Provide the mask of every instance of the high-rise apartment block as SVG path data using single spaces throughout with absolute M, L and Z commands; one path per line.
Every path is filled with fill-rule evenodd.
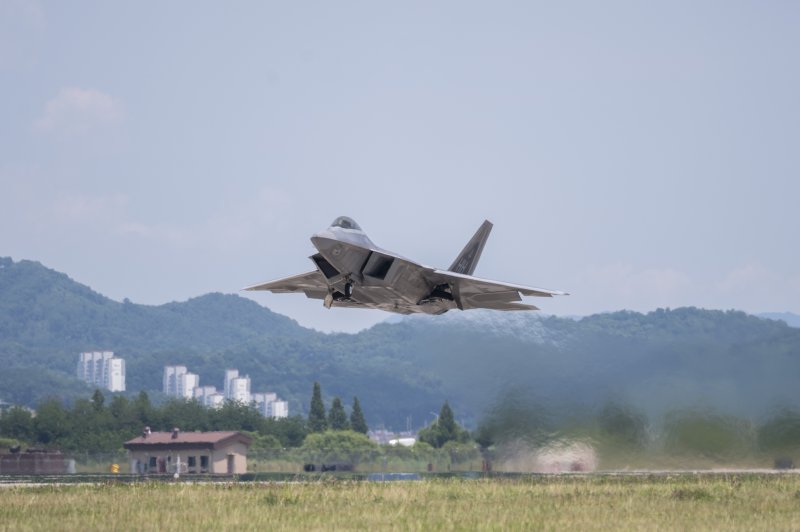
M 246 404 L 250 403 L 251 399 L 250 387 L 251 383 L 249 376 L 240 376 L 237 369 L 228 369 L 225 371 L 224 384 L 224 393 L 225 399 L 236 401 Z
M 187 371 L 187 367 L 182 365 L 165 366 L 163 376 L 163 391 L 165 395 L 189 399 L 194 396 L 194 389 L 199 386 L 199 375 Z
M 238 369 L 226 369 L 224 374 L 223 389 L 223 393 L 226 399 L 230 398 L 231 392 L 231 384 L 232 380 L 239 377 Z
M 206 407 L 215 408 L 222 407 L 226 400 L 238 402 L 245 405 L 253 404 L 262 416 L 275 419 L 288 417 L 288 402 L 279 400 L 276 393 L 266 392 L 251 393 L 251 378 L 246 375 L 240 375 L 238 369 L 225 369 L 222 392 L 218 391 L 216 387 L 211 385 L 199 386 L 199 375 L 189 372 L 186 366 L 180 365 L 174 366 L 165 366 L 163 377 L 163 390 L 166 395 L 189 399 L 193 398 Z
M 80 352 L 77 370 L 77 377 L 86 382 L 106 389 L 113 392 L 121 391 L 125 391 L 126 387 L 125 380 L 125 362 L 123 358 L 115 357 L 113 351 Z
M 230 383 L 230 394 L 229 399 L 235 401 L 245 404 L 249 404 L 251 399 L 251 395 L 250 391 L 251 383 L 249 376 L 243 376 L 232 379 Z
M 289 414 L 288 403 L 287 401 L 276 401 L 269 402 L 267 406 L 267 411 L 264 417 L 275 419 L 284 418 L 288 418 Z
M 277 393 L 254 393 L 252 397 L 256 408 L 262 416 L 273 419 L 284 418 L 288 417 L 288 402 L 278 400 Z
M 204 386 L 199 386 L 194 388 L 194 398 L 204 406 L 214 408 L 218 408 L 223 405 L 225 398 L 223 394 L 218 392 L 215 386 L 211 385 L 206 385 Z
M 258 393 L 252 393 L 252 401 L 257 405 L 265 404 L 270 402 L 277 401 L 277 394 L 269 392 L 262 392 Z

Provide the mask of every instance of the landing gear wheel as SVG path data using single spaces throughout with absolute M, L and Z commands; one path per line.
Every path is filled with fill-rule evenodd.
M 345 284 L 344 290 L 344 294 L 345 298 L 350 299 L 352 295 L 353 288 L 353 284 L 349 282 Z

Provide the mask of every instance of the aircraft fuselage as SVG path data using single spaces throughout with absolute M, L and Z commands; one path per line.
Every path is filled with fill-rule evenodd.
M 455 307 L 453 300 L 444 293 L 437 297 L 429 297 L 434 288 L 421 273 L 422 266 L 395 253 L 379 248 L 362 231 L 332 227 L 311 236 L 311 241 L 318 253 L 309 258 L 325 277 L 332 290 L 326 302 L 327 307 L 333 302 L 355 302 L 368 307 L 410 314 L 408 307 L 417 307 L 417 312 L 440 314 Z

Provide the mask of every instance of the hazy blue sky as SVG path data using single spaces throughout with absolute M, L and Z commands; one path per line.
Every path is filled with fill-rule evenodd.
M 572 292 L 570 297 L 538 301 L 546 312 L 571 315 L 626 308 L 640 310 L 691 305 L 712 308 L 800 312 L 800 213 L 800 3 L 794 1 L 584 2 L 46 2 L 2 0 L 0 8 L 0 255 L 38 260 L 115 299 L 157 304 L 214 291 L 233 292 L 244 286 L 311 269 L 309 236 L 342 214 L 354 217 L 377 244 L 430 265 L 446 267 L 485 217 L 496 225 L 475 275 Z M 254 294 L 256 301 L 321 330 L 356 330 L 387 317 L 377 311 L 331 310 L 302 296 Z

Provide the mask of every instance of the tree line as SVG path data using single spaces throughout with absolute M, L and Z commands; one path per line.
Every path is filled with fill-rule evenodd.
M 99 389 L 88 399 L 79 399 L 69 407 L 54 398 L 39 403 L 35 415 L 25 407 L 14 406 L 0 415 L 0 448 L 18 444 L 70 452 L 93 453 L 118 452 L 124 442 L 139 435 L 146 425 L 155 431 L 169 431 L 176 426 L 184 431 L 239 430 L 253 437 L 253 449 L 306 448 L 320 450 L 341 448 L 353 451 L 375 450 L 375 445 L 366 437 L 367 427 L 359 399 L 354 396 L 349 415 L 340 398 L 335 396 L 326 410 L 319 383 L 314 382 L 308 415 L 277 419 L 265 418 L 252 406 L 230 401 L 215 409 L 206 408 L 194 400 L 172 399 L 156 406 L 144 391 L 135 397 L 113 396 L 109 401 Z M 789 408 L 779 409 L 761 423 L 708 410 L 677 410 L 666 415 L 660 428 L 653 427 L 644 414 L 628 405 L 610 402 L 595 413 L 571 418 L 551 415 L 543 405 L 527 404 L 521 397 L 514 397 L 501 407 L 489 412 L 473 434 L 457 424 L 448 401 L 443 404 L 435 421 L 418 432 L 416 445 L 438 449 L 462 445 L 490 449 L 510 440 L 525 441 L 537 446 L 545 445 L 554 438 L 577 441 L 591 440 L 599 452 L 659 452 L 679 456 L 695 456 L 722 461 L 757 455 L 798 459 L 800 448 L 800 411 Z
M 176 427 L 184 431 L 215 431 L 234 430 L 246 432 L 253 437 L 256 448 L 281 448 L 301 446 L 309 433 L 319 431 L 319 426 L 300 416 L 277 419 L 264 418 L 254 406 L 228 400 L 219 408 L 207 408 L 195 400 L 173 398 L 160 405 L 153 404 L 146 392 L 141 392 L 133 399 L 114 395 L 109 402 L 100 390 L 96 390 L 90 399 L 77 399 L 69 408 L 57 399 L 48 399 L 39 403 L 34 413 L 29 409 L 19 406 L 12 407 L 0 416 L 0 446 L 4 438 L 9 445 L 15 441 L 29 446 L 90 453 L 115 452 L 121 449 L 124 442 L 139 435 L 146 425 L 154 431 L 169 431 Z M 358 398 L 354 398 L 352 414 L 348 417 L 339 398 L 335 398 L 325 425 L 337 430 L 353 430 L 365 435 L 368 429 Z M 315 393 L 319 392 L 319 385 L 315 384 Z
M 351 412 L 349 419 L 339 396 L 332 399 L 330 411 L 326 414 L 324 403 L 323 403 L 320 383 L 314 382 L 308 420 L 308 428 L 310 432 L 315 433 L 324 432 L 328 430 L 340 431 L 349 430 L 363 434 L 369 432 L 358 398 L 354 396 Z
M 108 401 L 102 391 L 96 390 L 90 398 L 77 399 L 69 408 L 57 399 L 48 399 L 40 402 L 35 412 L 20 406 L 11 407 L 0 418 L 0 445 L 18 442 L 31 446 L 74 452 L 99 453 L 120 451 L 123 442 L 140 435 L 145 425 L 155 431 L 171 431 L 175 426 L 184 431 L 209 431 L 236 430 L 248 433 L 254 440 L 254 447 L 261 449 L 299 447 L 304 444 L 321 447 L 339 442 L 349 441 L 355 445 L 363 445 L 368 429 L 359 399 L 354 396 L 349 416 L 340 397 L 333 397 L 327 411 L 323 401 L 320 383 L 314 382 L 308 417 L 295 416 L 279 419 L 264 418 L 254 406 L 228 400 L 219 408 L 207 408 L 195 400 L 173 398 L 160 405 L 153 404 L 146 392 L 141 392 L 133 399 L 115 395 Z M 470 434 L 455 423 L 453 412 L 445 401 L 437 421 L 420 432 L 420 440 L 438 448 L 450 441 L 467 442 Z M 354 433 L 353 437 L 335 434 L 346 432 Z M 311 441 L 306 441 L 309 435 L 314 435 Z

